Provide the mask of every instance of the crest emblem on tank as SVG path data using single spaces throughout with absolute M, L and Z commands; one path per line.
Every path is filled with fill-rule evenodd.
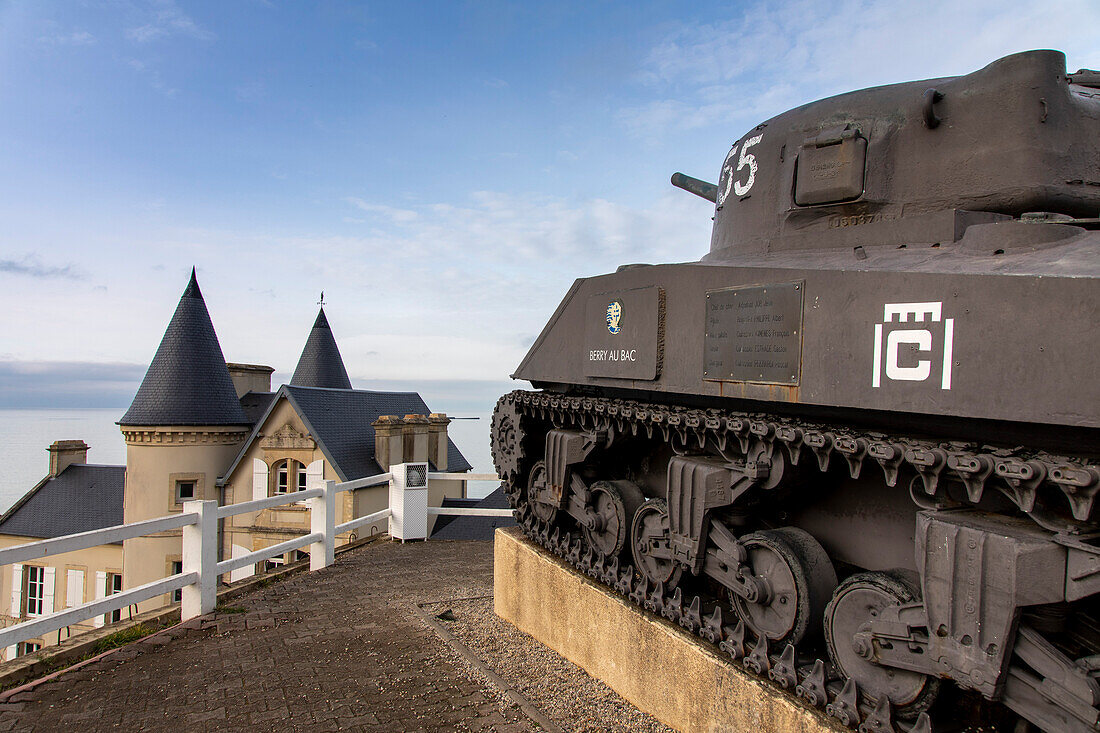
M 612 334 L 618 334 L 621 330 L 620 324 L 623 310 L 620 302 L 616 300 L 609 303 L 606 310 L 606 320 L 608 331 Z

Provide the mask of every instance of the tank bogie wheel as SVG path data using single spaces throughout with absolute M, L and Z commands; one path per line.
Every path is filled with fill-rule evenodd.
M 532 467 L 528 475 L 527 492 L 527 499 L 534 515 L 540 520 L 549 525 L 553 525 L 558 515 L 559 509 L 552 504 L 541 502 L 539 498 L 546 483 L 546 470 L 544 461 L 538 461 Z
M 763 581 L 768 593 L 757 602 L 750 602 L 731 592 L 731 603 L 735 612 L 756 635 L 765 637 L 771 642 L 796 644 L 820 632 L 822 615 L 837 584 L 835 571 L 825 549 L 808 533 L 793 526 L 778 529 L 754 532 L 739 539 L 746 549 L 748 563 L 755 577 Z
M 669 542 L 670 537 L 667 504 L 664 499 L 654 498 L 644 502 L 635 513 L 631 526 L 631 551 L 634 561 L 634 567 L 652 583 L 663 583 L 666 590 L 670 590 L 679 584 L 683 567 L 672 559 Z
M 886 607 L 920 600 L 919 587 L 901 572 L 874 571 L 855 574 L 840 583 L 827 607 L 824 620 L 824 633 L 829 656 L 835 666 L 843 675 L 854 679 L 862 693 L 874 704 L 884 693 L 900 717 L 912 718 L 927 710 L 935 699 L 940 687 L 940 680 L 918 672 L 879 665 L 865 658 L 855 649 L 853 635 L 862 629 Z
M 591 548 L 601 557 L 609 558 L 619 555 L 629 543 L 632 519 L 643 498 L 640 488 L 629 481 L 598 481 L 589 488 L 592 525 L 582 527 L 586 540 Z

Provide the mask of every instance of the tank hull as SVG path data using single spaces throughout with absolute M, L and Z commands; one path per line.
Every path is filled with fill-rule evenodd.
M 1096 372 L 1093 344 L 1100 321 L 1100 274 L 1095 261 L 1082 268 L 1078 263 L 1100 251 L 1100 234 L 1081 231 L 1038 252 L 997 255 L 967 252 L 967 241 L 922 250 L 869 252 L 863 261 L 844 251 L 832 262 L 818 252 L 766 257 L 745 264 L 719 263 L 644 266 L 577 281 L 512 377 L 544 386 L 633 391 L 661 395 L 743 400 L 869 413 L 864 419 L 898 422 L 897 414 L 1000 421 L 1035 427 L 1032 438 L 1040 442 L 1050 438 L 1049 425 L 1082 429 L 1082 449 L 1096 445 L 1092 433 L 1100 424 L 1100 380 L 1086 378 Z M 610 333 L 605 324 L 607 306 L 615 301 L 623 308 L 619 333 Z M 773 296 L 797 286 L 801 295 L 781 301 L 765 292 L 771 285 Z M 743 374 L 757 364 L 759 377 Z

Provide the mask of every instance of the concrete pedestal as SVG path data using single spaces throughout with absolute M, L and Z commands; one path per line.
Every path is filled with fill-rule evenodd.
M 820 713 L 808 709 L 791 696 L 748 675 L 682 629 L 633 607 L 628 601 L 566 566 L 557 558 L 525 539 L 517 527 L 495 531 L 494 600 L 496 614 L 600 679 L 634 705 L 680 731 L 742 731 L 754 733 L 836 733 L 846 730 Z

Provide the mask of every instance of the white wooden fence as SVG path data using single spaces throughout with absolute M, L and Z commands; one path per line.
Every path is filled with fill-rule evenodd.
M 485 516 L 512 516 L 509 509 L 427 507 L 427 480 L 499 480 L 495 474 L 429 472 L 427 463 L 394 465 L 389 472 L 342 483 L 326 480 L 320 487 L 219 507 L 216 501 L 184 501 L 182 513 L 0 549 L 0 565 L 17 564 L 67 552 L 76 551 L 174 529 L 182 529 L 182 572 L 79 605 L 37 617 L 0 630 L 0 649 L 178 590 L 182 597 L 181 611 L 183 621 L 214 611 L 218 576 L 308 546 L 311 572 L 333 564 L 336 536 L 388 518 L 390 536 L 401 541 L 427 539 L 428 515 Z M 307 501 L 311 512 L 311 533 L 237 557 L 218 561 L 218 522 L 230 516 Z M 389 484 L 389 508 L 336 525 L 336 494 L 384 484 Z

